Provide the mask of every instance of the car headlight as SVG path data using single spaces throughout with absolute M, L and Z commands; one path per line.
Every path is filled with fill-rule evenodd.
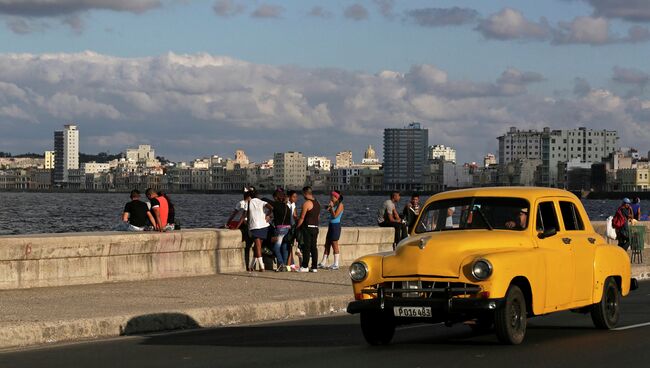
M 476 280 L 481 281 L 488 279 L 491 275 L 493 271 L 492 264 L 488 260 L 484 259 L 476 259 L 472 265 L 471 270 L 472 275 Z
M 362 262 L 354 262 L 350 267 L 349 272 L 351 279 L 355 282 L 359 282 L 363 280 L 367 277 L 368 273 L 368 268 L 366 264 Z

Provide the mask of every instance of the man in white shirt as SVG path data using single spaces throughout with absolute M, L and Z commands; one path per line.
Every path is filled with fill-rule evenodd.
M 399 215 L 396 207 L 399 202 L 401 197 L 399 191 L 393 191 L 390 196 L 390 199 L 384 202 L 378 216 L 378 225 L 381 227 L 393 227 L 395 230 L 393 249 L 395 249 L 397 244 L 403 239 L 408 236 L 406 225 L 402 220 Z

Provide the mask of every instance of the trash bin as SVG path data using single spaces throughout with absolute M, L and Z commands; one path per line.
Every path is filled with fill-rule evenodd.
M 645 226 L 629 226 L 630 232 L 630 245 L 632 252 L 631 259 L 632 263 L 643 263 L 643 255 L 645 235 Z

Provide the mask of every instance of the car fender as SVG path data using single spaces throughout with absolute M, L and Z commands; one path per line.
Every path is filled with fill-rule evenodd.
M 629 295 L 631 276 L 631 267 L 629 258 L 627 254 L 623 249 L 616 245 L 612 245 L 603 243 L 598 245 L 596 248 L 594 260 L 594 275 L 593 304 L 601 301 L 604 283 L 607 277 L 611 276 L 616 277 L 620 287 L 622 296 Z
M 367 278 L 359 282 L 352 282 L 354 292 L 355 296 L 355 299 L 369 299 L 372 297 L 368 295 L 363 295 L 361 298 L 358 297 L 363 289 L 371 285 L 375 285 L 383 282 L 382 273 L 382 264 L 383 254 L 372 254 L 357 259 L 353 262 L 361 262 L 365 263 L 368 269 L 368 273 Z
M 526 250 L 518 249 L 516 250 L 484 254 L 478 254 L 471 257 L 467 257 L 463 263 L 461 274 L 469 280 L 474 279 L 471 273 L 471 267 L 474 260 L 479 258 L 483 258 L 489 261 L 493 267 L 493 272 L 488 280 L 478 283 L 485 291 L 489 292 L 489 298 L 504 298 L 513 280 L 518 277 L 523 277 L 528 281 L 531 290 L 533 314 L 541 314 L 544 308 L 544 297 L 546 292 L 545 277 L 545 266 L 543 257 L 540 257 L 536 249 L 528 249 Z

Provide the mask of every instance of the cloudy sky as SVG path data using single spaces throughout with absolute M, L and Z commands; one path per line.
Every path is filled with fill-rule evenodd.
M 529 129 L 579 127 L 619 130 L 622 145 L 649 151 L 650 141 L 650 0 L 428 0 L 319 0 L 0 0 L 0 150 L 16 153 L 52 149 L 53 131 L 69 121 L 80 125 L 82 152 L 118 152 L 138 144 L 152 144 L 158 153 L 177 161 L 214 154 L 230 157 L 235 149 L 244 148 L 254 160 L 263 160 L 274 152 L 290 150 L 332 156 L 338 151 L 351 148 L 358 160 L 367 144 L 382 148 L 382 129 L 419 121 L 429 130 L 429 143 L 456 147 L 460 161 L 478 161 L 487 153 L 496 151 L 496 137 L 512 126 Z

